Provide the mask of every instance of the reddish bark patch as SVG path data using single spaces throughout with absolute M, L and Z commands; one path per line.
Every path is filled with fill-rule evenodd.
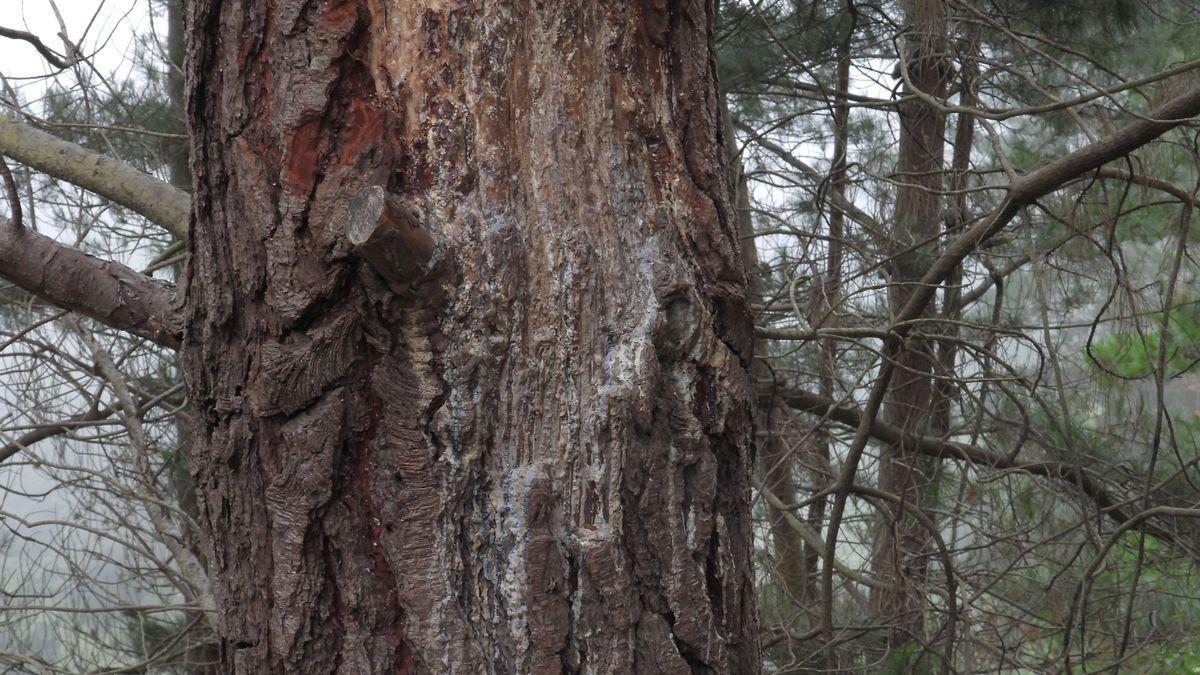
M 711 67 L 712 3 L 691 0 L 489 3 L 277 0 L 271 4 L 193 0 L 190 74 L 199 221 L 194 229 L 183 361 L 198 409 L 209 410 L 192 458 L 215 558 L 229 565 L 212 579 L 222 608 L 222 643 L 239 650 L 244 672 L 714 672 L 758 672 L 749 522 L 750 393 L 725 351 L 716 351 L 734 323 L 751 325 L 740 284 L 716 273 L 738 264 L 736 237 L 720 227 L 729 217 L 718 144 L 720 119 Z M 452 282 L 396 291 L 340 245 L 349 199 L 388 176 L 387 191 L 422 199 Z M 277 473 L 308 460 L 307 493 L 276 486 L 268 501 L 256 451 L 291 420 L 296 441 L 270 458 Z M 243 64 L 225 47 L 251 40 L 247 5 L 281 24 Z M 344 388 L 346 408 L 322 424 L 313 398 L 332 387 Z M 362 327 L 347 341 L 317 339 L 344 312 Z M 280 532 L 279 556 L 260 545 Z M 294 618 L 309 632 L 292 644 Z M 284 330 L 304 334 L 294 350 Z M 254 113 L 275 100 L 272 116 Z
M 322 127 L 320 119 L 312 119 L 305 122 L 293 132 L 288 152 L 284 174 L 284 185 L 292 191 L 307 194 L 321 165 L 319 161 Z
M 350 21 L 356 21 L 361 10 L 369 12 L 369 8 L 360 0 L 332 0 L 321 4 L 320 15 L 324 23 L 333 26 L 341 26 Z
M 360 154 L 371 148 L 378 147 L 384 136 L 385 130 L 385 115 L 383 110 L 371 100 L 355 99 L 349 105 L 346 112 L 345 133 L 342 138 L 338 163 L 348 165 L 356 161 Z

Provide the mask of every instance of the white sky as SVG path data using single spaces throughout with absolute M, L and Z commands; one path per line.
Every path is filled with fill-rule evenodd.
M 135 34 L 151 26 L 152 0 L 55 0 L 67 30 L 67 35 L 91 61 L 98 72 L 105 76 L 129 74 Z M 77 85 L 77 74 L 71 70 L 56 72 L 32 46 L 21 40 L 0 38 L 0 74 L 28 105 L 27 112 L 39 115 L 42 107 L 36 103 L 48 85 L 56 81 L 65 88 Z M 15 515 L 22 518 L 67 517 L 70 504 L 53 495 L 48 498 L 23 495 L 24 490 L 35 496 L 50 489 L 53 483 L 42 473 L 20 465 L 21 458 L 14 458 L 0 473 L 0 517 Z M 48 46 L 61 54 L 66 51 L 58 35 L 60 27 L 50 0 L 0 0 L 0 26 L 34 33 Z M 25 411 L 11 407 L 12 401 L 0 401 L 0 443 L 7 443 L 22 432 L 4 427 L 33 421 L 25 416 Z M 0 552 L 0 589 L 17 577 L 9 576 L 11 564 L 23 565 L 19 547 Z M 165 17 L 159 16 L 155 28 L 165 31 Z M 26 530 L 27 535 L 46 536 L 46 530 Z M 41 451 L 53 458 L 51 447 L 48 443 Z M 0 91 L 4 101 L 11 99 L 7 91 Z M 44 228 L 51 224 L 43 219 L 39 224 Z M 0 106 L 0 115 L 10 111 Z M 68 453 L 69 462 L 76 459 Z
M 52 0 L 15 0 L 0 0 L 0 26 L 34 33 L 48 46 L 61 54 L 65 51 L 53 5 L 57 5 L 69 38 L 91 61 L 100 74 L 127 73 L 132 66 L 132 53 L 136 28 L 143 30 L 149 27 L 165 32 L 165 16 L 153 17 L 154 0 Z M 20 40 L 0 39 L 0 73 L 28 100 L 36 99 L 47 83 L 46 76 L 56 72 L 32 46 Z M 69 85 L 74 79 L 69 70 L 56 76 L 63 85 Z

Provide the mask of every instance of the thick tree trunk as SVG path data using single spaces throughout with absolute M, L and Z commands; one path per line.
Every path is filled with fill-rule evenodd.
M 889 291 L 890 305 L 895 316 L 908 304 L 936 255 L 942 220 L 943 162 L 945 115 L 936 108 L 920 99 L 912 99 L 899 106 L 900 138 L 896 176 L 898 183 L 892 237 L 894 246 Z M 888 584 L 871 590 L 871 605 L 875 615 L 892 626 L 892 641 L 898 644 L 923 642 L 930 535 L 910 511 L 895 507 L 883 521 L 875 538 L 874 567 L 877 575 Z M 908 0 L 905 4 L 909 34 L 902 57 L 908 80 L 906 91 L 917 90 L 935 96 L 943 96 L 951 70 L 947 52 L 945 7 L 942 0 Z M 929 342 L 914 339 L 898 354 L 885 415 L 888 422 L 910 434 L 927 435 L 930 429 L 936 360 Z M 924 509 L 937 462 L 903 443 L 885 448 L 881 456 L 879 487 L 908 503 Z
M 190 9 L 189 109 L 196 183 L 182 363 L 201 421 L 192 458 L 219 610 L 224 667 L 242 672 L 753 672 L 759 668 L 750 554 L 751 327 L 736 229 L 728 197 L 710 41 L 712 8 L 702 1 L 478 3 L 439 0 L 243 3 L 197 0 Z M 380 250 L 361 256 L 345 233 L 353 197 L 378 185 L 407 210 L 401 226 L 423 228 L 435 243 L 433 259 L 412 269 L 382 268 Z

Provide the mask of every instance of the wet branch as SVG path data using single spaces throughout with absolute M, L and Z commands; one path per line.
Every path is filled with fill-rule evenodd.
M 182 320 L 176 300 L 176 290 L 173 285 L 144 275 L 116 262 L 100 259 L 27 229 L 20 228 L 6 219 L 0 219 L 0 277 L 62 309 L 76 312 L 109 326 L 172 348 L 178 348 L 182 332 Z

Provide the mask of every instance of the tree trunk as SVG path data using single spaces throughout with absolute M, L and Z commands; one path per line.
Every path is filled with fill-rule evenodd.
M 847 0 L 848 25 L 838 51 L 835 87 L 835 105 L 833 117 L 834 149 L 830 177 L 830 185 L 837 204 L 849 203 L 847 166 L 849 143 L 849 104 L 850 68 L 852 64 L 851 46 L 856 28 L 857 14 L 853 0 Z M 838 313 L 844 312 L 842 305 L 842 277 L 843 239 L 845 235 L 845 212 L 834 204 L 829 211 L 829 239 L 825 273 L 813 303 L 815 307 L 810 322 L 812 326 L 835 328 L 838 324 Z M 831 460 L 832 435 L 827 421 L 815 416 L 818 423 L 814 428 L 810 462 L 813 469 L 812 491 L 814 495 L 828 488 L 835 481 Z M 818 392 L 828 399 L 834 399 L 839 354 L 837 339 L 821 340 L 818 367 Z M 807 523 L 814 532 L 821 533 L 826 524 L 828 497 L 814 498 L 807 514 Z M 816 547 L 807 546 L 805 558 L 806 577 L 811 580 L 818 579 L 820 554 Z M 819 584 L 809 581 L 806 600 L 814 607 L 820 602 Z
M 167 4 L 168 29 L 167 38 L 167 48 L 168 90 L 170 102 L 170 113 L 167 132 L 183 135 L 186 131 L 185 108 L 186 85 L 183 71 L 186 51 L 185 0 L 169 0 Z M 190 191 L 192 184 L 187 142 L 183 139 L 177 140 L 171 139 L 166 144 L 170 184 L 183 190 Z
M 896 176 L 898 183 L 892 235 L 893 251 L 889 300 L 894 315 L 908 304 L 936 255 L 942 220 L 943 162 L 945 115 L 933 106 L 915 97 L 899 106 L 900 138 Z M 924 619 L 930 534 L 910 512 L 896 506 L 880 526 L 875 542 L 874 570 L 887 585 L 871 590 L 872 612 L 891 626 L 893 644 L 920 643 L 924 641 Z M 916 90 L 938 97 L 943 96 L 951 70 L 947 52 L 944 0 L 908 0 L 905 4 L 909 33 L 902 58 L 908 76 L 906 91 Z M 928 435 L 934 385 L 935 358 L 929 341 L 913 339 L 898 355 L 885 413 L 887 421 L 907 433 Z M 937 462 L 902 443 L 884 448 L 881 457 L 879 487 L 920 508 L 924 508 Z
M 757 445 L 763 489 L 789 505 L 796 501 L 794 452 L 782 436 L 782 423 L 788 411 L 774 392 L 778 384 L 770 367 L 769 340 L 757 337 L 754 342 L 755 357 L 750 369 L 757 393 L 756 412 Z M 768 501 L 765 507 L 770 522 L 771 542 L 771 574 L 784 597 L 799 605 L 804 603 L 807 581 L 804 565 L 805 549 L 803 539 L 787 521 L 788 512 L 777 508 Z M 725 109 L 726 145 L 729 179 L 734 198 L 735 220 L 742 244 L 743 264 L 746 270 L 748 295 L 755 302 L 764 302 L 749 194 L 749 183 L 738 155 L 731 118 Z
M 439 0 L 243 3 L 198 0 L 190 4 L 189 107 L 195 189 L 182 361 L 199 420 L 192 458 L 220 621 L 223 667 L 237 672 L 753 672 L 759 669 L 750 543 L 751 385 L 752 332 L 736 227 L 729 201 L 711 48 L 712 7 L 704 1 L 477 3 Z M 431 241 L 428 261 L 391 246 Z M 384 188 L 387 199 L 354 199 L 368 188 Z M 393 237 L 375 237 L 374 227 L 395 228 Z

